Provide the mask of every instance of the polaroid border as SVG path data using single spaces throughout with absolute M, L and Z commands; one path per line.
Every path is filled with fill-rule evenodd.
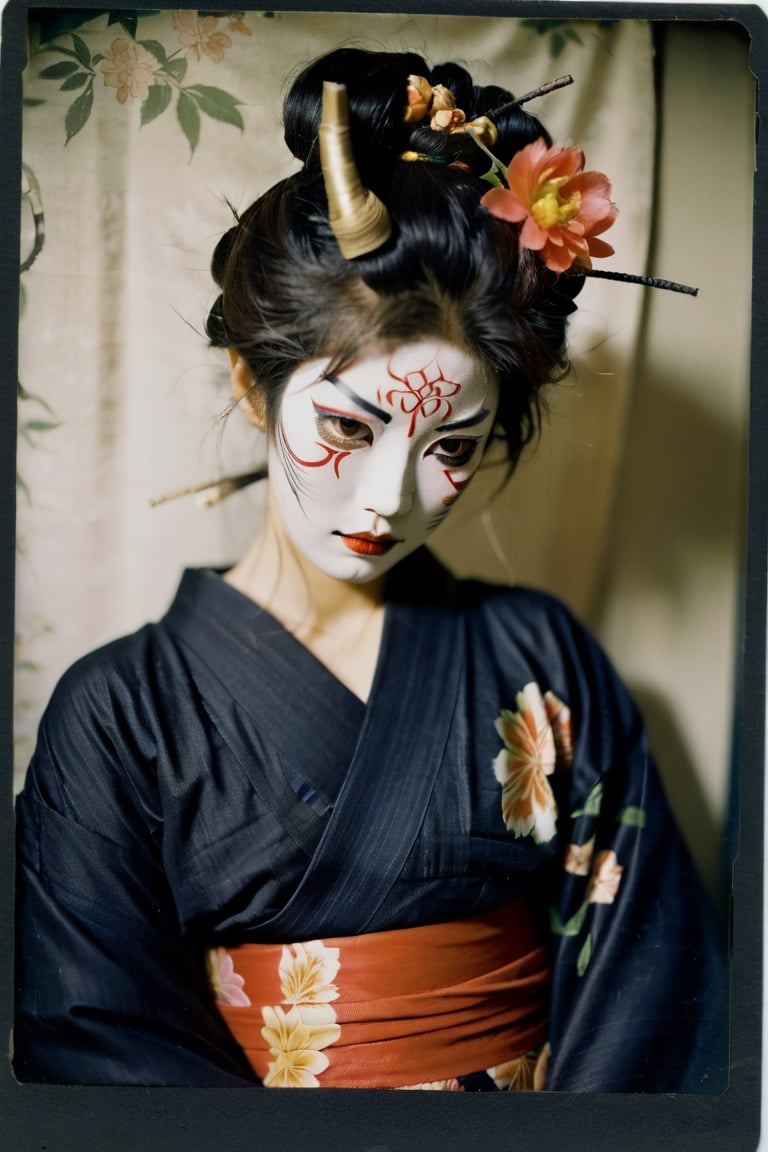
M 766 642 L 766 575 L 768 515 L 768 395 L 761 382 L 768 363 L 768 226 L 765 129 L 756 142 L 757 165 L 753 230 L 753 317 L 748 498 L 749 532 L 744 595 L 745 631 L 742 657 L 741 764 L 738 850 L 732 888 L 731 1080 L 721 1096 L 522 1094 L 511 1100 L 506 1094 L 398 1093 L 338 1090 L 289 1094 L 264 1092 L 255 1097 L 239 1089 L 122 1088 L 21 1085 L 14 1080 L 7 1051 L 12 1019 L 13 959 L 13 810 L 11 798 L 16 416 L 18 297 L 19 176 L 21 169 L 21 75 L 26 59 L 27 0 L 10 0 L 3 13 L 0 80 L 0 214 L 5 242 L 0 249 L 0 765 L 5 791 L 0 813 L 0 996 L 0 1028 L 6 1051 L 0 1066 L 0 1144 L 10 1152 L 78 1152 L 87 1145 L 123 1152 L 140 1147 L 156 1152 L 238 1151 L 307 1149 L 311 1152 L 461 1152 L 480 1147 L 590 1148 L 590 1152 L 640 1152 L 673 1146 L 677 1152 L 745 1152 L 758 1146 L 761 1122 L 761 1029 L 763 965 L 763 871 Z M 751 38 L 751 69 L 758 82 L 757 119 L 768 125 L 768 15 L 756 5 L 653 3 L 595 3 L 588 0 L 383 0 L 279 0 L 272 8 L 296 11 L 410 12 L 477 16 L 556 17 L 664 21 L 737 21 Z M 61 5 L 50 0 L 48 6 L 104 10 L 93 0 Z M 226 10 L 226 5 L 214 1 L 210 10 Z

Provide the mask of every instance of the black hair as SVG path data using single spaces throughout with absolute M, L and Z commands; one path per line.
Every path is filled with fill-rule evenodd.
M 552 142 L 540 122 L 513 102 L 512 93 L 495 86 L 478 87 L 464 68 L 452 62 L 432 68 L 419 55 L 341 48 L 306 66 L 291 87 L 284 105 L 285 142 L 304 167 L 263 194 L 217 243 L 211 271 L 222 292 L 209 316 L 207 331 L 213 344 L 231 346 L 243 357 L 265 402 L 268 421 L 273 425 L 285 383 L 302 362 L 325 357 L 339 367 L 367 348 L 388 348 L 419 338 L 438 336 L 462 347 L 498 379 L 501 391 L 497 421 L 505 436 L 512 465 L 539 427 L 541 387 L 562 374 L 566 365 L 566 320 L 584 278 L 554 276 L 532 252 L 518 249 L 516 228 L 490 215 L 479 201 L 489 186 L 481 177 L 491 163 L 469 134 L 440 132 L 404 121 L 408 75 L 423 76 L 430 84 L 448 87 L 468 120 L 502 108 L 493 118 L 499 134 L 494 150 L 505 163 L 521 148 L 539 138 Z M 318 143 L 324 80 L 345 84 L 348 94 L 352 148 L 362 183 L 384 201 L 394 225 L 390 239 L 378 250 L 351 260 L 343 258 L 330 227 Z M 429 159 L 414 161 L 402 158 L 409 150 Z

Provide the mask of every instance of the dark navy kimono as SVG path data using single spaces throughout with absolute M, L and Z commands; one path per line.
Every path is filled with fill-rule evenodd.
M 209 571 L 187 571 L 166 618 L 83 658 L 64 676 L 49 704 L 18 810 L 18 981 L 14 1068 L 22 1080 L 92 1084 L 257 1086 L 253 1073 L 215 1009 L 203 962 L 206 949 L 258 941 L 285 942 L 356 934 L 464 918 L 524 896 L 551 942 L 553 967 L 549 1033 L 552 1050 L 547 1087 L 554 1090 L 718 1092 L 726 1086 L 727 954 L 663 796 L 637 710 L 600 649 L 559 602 L 538 592 L 455 581 L 423 551 L 400 565 L 390 581 L 380 655 L 369 702 L 364 705 L 266 612 Z M 538 798 L 539 812 L 531 824 L 531 798 Z

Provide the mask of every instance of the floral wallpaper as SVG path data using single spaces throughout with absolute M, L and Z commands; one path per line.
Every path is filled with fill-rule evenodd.
M 202 116 L 243 129 L 243 121 L 237 97 L 223 88 L 189 81 L 194 77 L 195 66 L 204 57 L 215 63 L 221 63 L 235 36 L 252 36 L 252 30 L 243 13 L 210 15 L 184 10 L 171 12 L 169 35 L 166 44 L 157 39 L 140 38 L 140 29 L 147 21 L 140 13 L 131 21 L 122 20 L 124 35 L 113 37 L 109 25 L 104 31 L 104 49 L 93 52 L 82 36 L 73 31 L 40 43 L 36 52 L 58 58 L 38 71 L 37 80 L 58 84 L 59 91 L 79 93 L 66 110 L 64 120 L 66 143 L 82 131 L 91 116 L 96 99 L 113 95 L 119 104 L 141 102 L 141 126 L 150 123 L 175 106 L 176 119 L 193 152 L 199 143 Z M 27 103 L 42 99 L 31 95 Z

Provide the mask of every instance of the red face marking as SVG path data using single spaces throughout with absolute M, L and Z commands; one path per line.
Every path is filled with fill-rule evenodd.
M 454 480 L 449 470 L 444 470 L 444 474 L 449 482 L 455 490 L 454 494 L 444 497 L 442 501 L 443 505 L 449 506 L 457 500 L 460 493 L 469 484 L 469 478 L 460 481 Z
M 444 418 L 449 418 L 452 413 L 452 406 L 447 397 L 454 396 L 460 391 L 461 385 L 444 377 L 436 358 L 420 369 L 408 372 L 405 376 L 398 376 L 388 364 L 388 375 L 405 386 L 401 388 L 392 388 L 385 393 L 386 404 L 395 407 L 395 397 L 399 397 L 400 410 L 411 416 L 409 429 L 407 434 L 409 438 L 413 437 L 418 416 L 427 417 L 439 414 Z
M 319 468 L 327 465 L 333 460 L 333 469 L 336 476 L 339 477 L 339 467 L 343 459 L 347 457 L 352 453 L 348 450 L 342 451 L 330 447 L 316 441 L 318 448 L 325 453 L 325 456 L 318 460 L 314 461 L 305 460 L 300 457 L 293 451 L 283 433 L 283 442 L 288 453 L 294 461 L 304 467 L 313 468 Z

